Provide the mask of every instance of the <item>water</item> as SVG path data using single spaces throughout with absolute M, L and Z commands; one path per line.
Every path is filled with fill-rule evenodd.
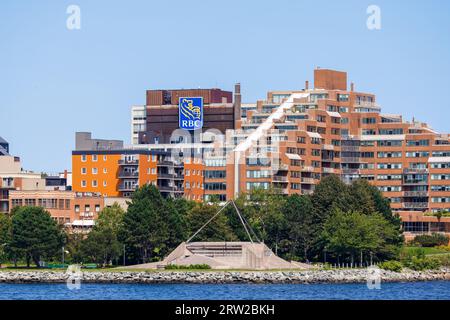
M 376 300 L 380 299 L 393 300 L 435 299 L 450 300 L 450 281 L 435 281 L 433 282 L 394 283 L 382 283 L 380 290 L 369 290 L 365 284 L 256 284 L 81 284 L 80 290 L 69 290 L 65 284 L 0 284 L 0 300 L 39 300 L 43 299 L 54 300 L 172 300 L 195 300 L 200 299 L 229 300 L 233 299 L 240 300 L 264 299 L 271 300 L 315 300 L 319 299 L 360 300 Z

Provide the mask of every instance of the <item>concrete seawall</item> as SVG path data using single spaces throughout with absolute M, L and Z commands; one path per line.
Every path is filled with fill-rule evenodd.
M 366 269 L 355 269 L 351 270 L 320 270 L 298 271 L 232 271 L 228 272 L 212 271 L 199 272 L 183 271 L 140 272 L 124 271 L 113 272 L 109 271 L 97 271 L 83 272 L 80 281 L 86 283 L 144 283 L 148 284 L 157 283 L 195 283 L 199 284 L 206 283 L 211 284 L 234 283 L 282 283 L 286 284 L 291 283 L 366 283 L 371 276 Z M 65 283 L 69 276 L 65 272 L 59 271 L 0 271 L 0 283 Z M 450 268 L 418 272 L 408 270 L 399 273 L 380 270 L 381 282 L 404 282 L 425 281 L 450 280 Z

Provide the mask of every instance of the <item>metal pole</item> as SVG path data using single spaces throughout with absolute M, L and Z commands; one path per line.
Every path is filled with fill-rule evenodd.
M 227 202 L 215 215 L 211 218 L 196 232 L 185 242 L 188 243 L 203 229 L 206 226 L 221 212 L 230 202 Z
M 252 244 L 253 242 L 253 241 L 247 228 L 244 222 L 236 205 L 234 201 L 232 199 L 231 201 L 235 209 L 242 224 L 251 242 Z
M 126 262 L 125 258 L 126 260 L 126 258 L 125 243 L 123 246 L 123 266 L 125 266 Z
M 64 245 L 62 248 L 62 263 L 64 266 Z

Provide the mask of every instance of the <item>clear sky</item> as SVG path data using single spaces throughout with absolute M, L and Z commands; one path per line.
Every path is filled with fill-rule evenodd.
M 215 87 L 232 90 L 234 82 L 241 81 L 244 103 L 264 98 L 268 90 L 304 88 L 304 80 L 311 80 L 315 66 L 347 71 L 357 90 L 375 93 L 384 112 L 403 114 L 407 121 L 414 117 L 443 132 L 450 132 L 450 108 L 448 96 L 450 89 L 450 0 L 434 1 L 385 0 L 244 1 L 182 0 L 178 1 L 34 0 L 0 0 L 0 135 L 10 142 L 12 154 L 20 156 L 25 169 L 53 172 L 69 169 L 75 131 L 92 131 L 94 137 L 130 140 L 130 105 L 145 104 L 145 89 Z M 366 8 L 373 3 L 381 8 L 381 30 L 368 30 Z M 68 30 L 66 9 L 73 3 L 81 8 L 81 30 Z

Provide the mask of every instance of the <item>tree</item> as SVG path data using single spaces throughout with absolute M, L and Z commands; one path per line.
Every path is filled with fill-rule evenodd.
M 156 186 L 144 185 L 134 192 L 123 220 L 123 226 L 120 231 L 119 238 L 126 247 L 126 253 L 129 261 L 136 263 L 140 262 L 144 263 L 148 262 L 150 258 L 157 259 L 161 258 L 161 252 L 164 248 L 170 236 L 170 232 L 167 217 L 167 206 Z
M 0 266 L 1 268 L 2 264 L 8 260 L 8 247 L 10 243 L 11 239 L 11 220 L 8 215 L 2 214 L 0 214 Z
M 301 257 L 308 262 L 310 257 L 310 252 L 316 239 L 317 228 L 313 221 L 313 208 L 310 196 L 306 195 L 297 195 L 295 194 L 288 197 L 282 210 L 286 220 L 286 235 L 288 240 L 289 250 L 289 255 L 291 259 L 294 257 Z
M 224 212 L 221 212 L 192 239 L 198 241 L 236 241 L 237 239 L 230 226 L 227 216 Z M 221 209 L 217 204 L 198 203 L 187 213 L 187 218 L 190 237 L 196 232 Z
M 352 264 L 358 255 L 361 257 L 361 263 L 364 255 L 371 254 L 387 256 L 388 255 L 394 256 L 398 253 L 397 248 L 386 242 L 395 233 L 395 229 L 380 213 L 374 213 L 370 215 L 366 215 L 360 212 L 351 211 L 345 212 L 336 208 L 324 224 L 323 237 L 327 251 L 336 254 L 339 262 L 339 256 L 346 256 L 351 258 Z
M 22 253 L 25 257 L 27 264 L 29 268 L 31 260 L 39 267 L 39 263 L 42 258 L 51 258 L 60 250 L 63 244 L 64 236 L 57 224 L 51 217 L 49 213 L 40 207 L 20 207 L 12 217 L 11 236 L 10 248 L 14 251 Z
M 195 202 L 186 200 L 181 198 L 177 199 L 169 198 L 165 200 L 165 209 L 161 211 L 164 220 L 167 224 L 169 234 L 164 246 L 161 251 L 160 254 L 161 257 L 176 248 L 179 244 L 187 239 L 188 235 L 187 217 L 187 213 L 195 206 Z
M 257 188 L 246 194 L 242 194 L 236 203 L 244 216 L 260 240 L 265 243 L 277 253 L 280 243 L 283 238 L 283 232 L 285 228 L 285 221 L 282 210 L 285 199 L 276 189 L 270 189 L 266 190 L 261 188 Z
M 124 210 L 115 202 L 113 206 L 105 208 L 101 211 L 95 225 L 92 230 L 84 241 L 82 241 L 80 249 L 83 257 L 87 258 L 91 262 L 95 262 L 99 264 L 106 265 L 110 264 L 122 254 L 122 245 L 118 238 L 119 232 L 122 228 L 123 224 Z
M 320 225 L 324 223 L 327 218 L 331 215 L 333 209 L 338 208 L 345 210 L 349 203 L 349 193 L 348 186 L 344 184 L 338 176 L 334 175 L 330 175 L 323 178 L 316 186 L 311 199 L 313 206 L 315 223 Z

